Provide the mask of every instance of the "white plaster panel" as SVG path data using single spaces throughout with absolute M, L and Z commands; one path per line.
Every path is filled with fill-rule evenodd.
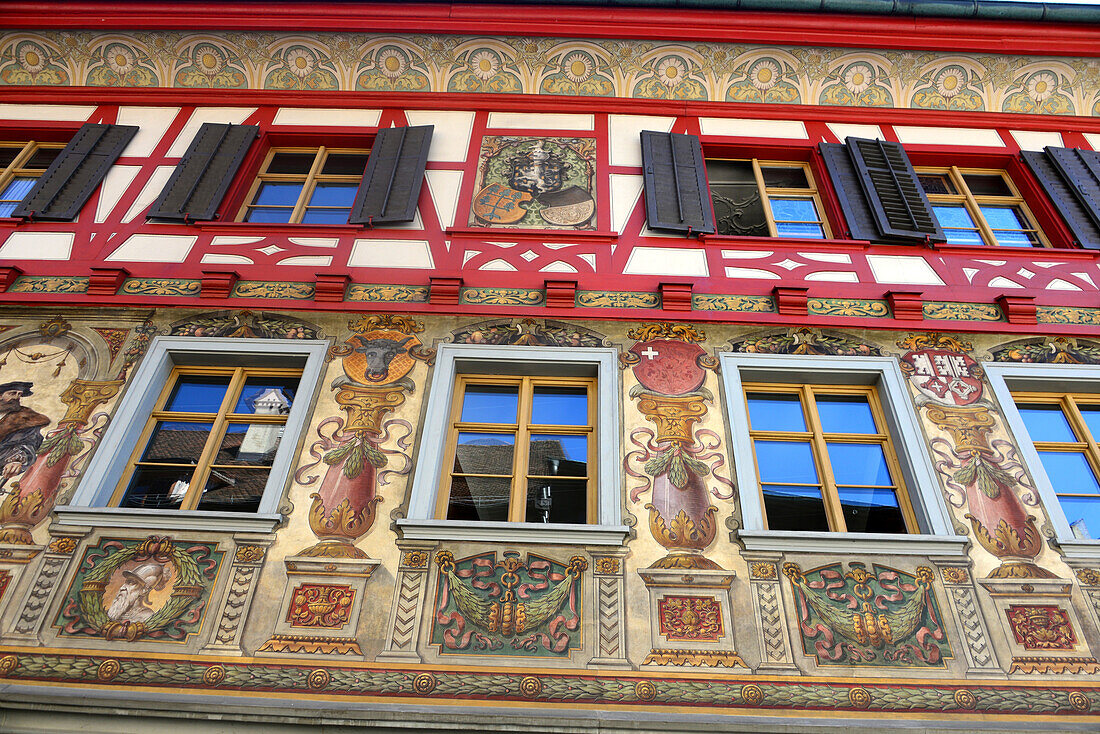
M 575 267 L 561 261 L 554 261 L 540 269 L 540 272 L 553 272 L 576 273 L 578 272 Z
M 631 215 L 637 206 L 643 190 L 644 182 L 644 177 L 640 175 L 626 174 L 611 174 L 610 179 L 610 192 L 612 216 L 612 229 L 622 234 Z
M 181 108 L 177 107 L 120 107 L 117 117 L 118 124 L 134 125 L 140 127 L 122 154 L 126 156 L 143 157 L 151 155 L 171 124 L 179 113 Z
M 997 131 L 993 129 L 932 127 L 918 126 L 895 126 L 894 130 L 901 144 L 914 145 L 924 144 L 935 145 L 994 147 L 1004 147 L 1004 143 Z
M 375 109 L 316 108 L 282 108 L 277 111 L 273 121 L 273 125 L 286 125 L 320 127 L 330 126 L 351 127 L 377 127 L 381 116 L 381 110 Z
M 750 279 L 779 280 L 780 276 L 772 272 L 760 269 L 733 267 L 725 267 L 725 275 L 727 278 Z
M 707 277 L 709 274 L 704 251 L 683 248 L 635 247 L 632 251 L 623 272 L 632 275 L 659 275 Z
M 610 161 L 611 165 L 626 166 L 641 166 L 641 152 L 640 133 L 644 130 L 651 130 L 661 132 L 670 132 L 676 118 L 670 117 L 624 115 L 609 115 Z
M 799 255 L 805 259 L 820 262 L 843 263 L 851 263 L 851 259 L 850 255 L 842 253 L 811 253 L 803 252 Z
M 318 238 L 296 237 L 289 237 L 288 241 L 294 244 L 307 247 L 336 248 L 339 242 L 339 238 Z
M 878 125 L 846 123 L 825 123 L 830 131 L 842 142 L 849 136 L 858 138 L 873 139 L 886 139 Z
M 1046 287 L 1049 290 L 1080 291 L 1083 289 L 1064 280 L 1056 278 L 1050 281 Z
M 461 162 L 466 160 L 471 138 L 475 115 L 473 111 L 433 111 L 406 111 L 406 118 L 411 126 L 434 125 L 433 134 L 428 157 L 428 161 L 451 162 Z
M 441 227 L 445 228 L 454 226 L 455 219 L 463 175 L 462 171 L 438 170 L 426 170 L 425 177 Z
M 1046 146 L 1061 147 L 1064 145 L 1061 134 L 1057 132 L 1031 131 L 1023 131 L 1011 130 L 1010 133 L 1022 150 L 1029 150 L 1036 151 L 1043 150 Z
M 152 205 L 163 189 L 176 166 L 158 166 L 144 186 L 131 206 L 122 219 L 123 222 L 130 222 L 142 212 Z
M 770 251 L 748 251 L 726 250 L 724 248 L 721 252 L 722 257 L 726 259 L 757 259 L 771 256 L 773 253 Z
M 594 115 L 590 114 L 516 113 L 510 112 L 491 112 L 488 117 L 488 128 L 521 129 L 564 130 L 589 131 L 594 130 Z
M 877 282 L 891 284 L 934 285 L 944 285 L 943 281 L 937 275 L 927 261 L 920 257 L 880 255 L 867 255 L 867 261 Z
M 1100 134 L 1094 133 L 1083 133 L 1084 137 L 1093 150 L 1100 150 Z
M 327 267 L 331 265 L 333 258 L 332 256 L 292 256 L 279 261 L 277 265 L 294 266 Z
M 141 166 L 129 166 L 113 165 L 100 186 L 95 218 L 95 222 L 100 223 L 105 221 L 117 204 L 140 170 Z
M 821 272 L 811 273 L 803 276 L 805 280 L 810 281 L 835 282 L 859 283 L 858 277 L 855 273 L 836 271 L 819 271 Z
M 1002 276 L 998 276 L 991 279 L 988 284 L 989 287 L 1014 288 L 1022 288 L 1023 286 Z
M 804 124 L 799 121 L 726 118 L 712 118 L 704 117 L 699 119 L 701 134 L 709 136 L 752 137 L 789 139 L 808 139 L 808 135 Z
M 95 112 L 97 106 L 22 104 L 0 104 L 0 119 L 11 120 L 60 121 L 84 121 Z
M 207 253 L 202 256 L 199 263 L 208 264 L 253 264 L 254 261 L 250 258 L 240 255 L 221 253 Z
M 501 258 L 497 258 L 486 263 L 479 268 L 478 269 L 482 271 L 517 271 L 516 267 Z
M 201 108 L 195 110 L 173 143 L 167 154 L 168 157 L 181 157 L 186 151 L 202 124 L 209 123 L 242 124 L 257 108 Z
M 75 235 L 71 233 L 33 232 L 12 232 L 0 249 L 0 259 L 51 260 L 70 260 Z
M 233 236 L 216 236 L 211 240 L 211 245 L 214 246 L 240 245 L 258 243 L 262 242 L 265 238 L 261 237 Z
M 429 242 L 421 240 L 356 239 L 353 244 L 352 252 L 348 260 L 348 267 L 382 267 L 420 269 L 429 269 L 434 267 Z
M 191 249 L 197 240 L 197 236 L 136 234 L 131 236 L 110 254 L 105 260 L 110 261 L 179 263 L 185 261 Z

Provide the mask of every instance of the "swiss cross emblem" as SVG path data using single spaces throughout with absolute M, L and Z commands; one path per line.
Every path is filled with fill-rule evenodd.
M 704 384 L 705 372 L 697 363 L 698 358 L 706 353 L 698 344 L 672 340 L 656 339 L 637 343 L 628 350 L 639 358 L 639 362 L 633 366 L 634 374 L 643 387 L 656 393 L 668 395 L 679 395 L 695 391 Z
M 930 349 L 909 352 L 902 357 L 903 367 L 913 385 L 925 396 L 939 402 L 948 402 L 959 406 L 972 404 L 982 396 L 981 367 L 967 355 L 945 350 Z

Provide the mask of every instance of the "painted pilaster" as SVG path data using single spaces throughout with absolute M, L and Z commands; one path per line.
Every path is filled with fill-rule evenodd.
M 430 568 L 429 560 L 438 544 L 434 542 L 402 540 L 397 542 L 401 557 L 389 618 L 389 630 L 384 649 L 377 657 L 377 661 L 415 663 L 422 662 L 418 650 L 422 627 L 422 620 Z
M 749 576 L 755 620 L 755 627 L 762 661 L 755 672 L 771 674 L 801 674 L 794 663 L 787 621 L 783 611 L 782 593 L 778 575 L 782 553 L 745 553 L 749 568 Z
M 623 548 L 610 549 L 601 547 L 586 549 L 593 559 L 593 576 L 598 607 L 597 624 L 597 654 L 587 665 L 591 668 L 630 669 L 631 665 L 626 657 L 626 637 L 624 569 L 627 550 Z

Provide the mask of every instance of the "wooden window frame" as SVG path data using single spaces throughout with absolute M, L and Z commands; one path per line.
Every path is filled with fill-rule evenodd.
M 526 523 L 527 480 L 544 476 L 527 474 L 531 433 L 576 436 L 588 436 L 586 476 L 567 478 L 573 480 L 584 479 L 586 488 L 586 524 L 597 523 L 598 496 L 595 487 L 599 472 L 596 464 L 597 432 L 597 405 L 598 395 L 596 378 L 522 375 L 493 375 L 457 374 L 452 395 L 443 465 L 435 510 L 436 518 L 447 520 L 459 431 L 515 435 L 512 475 L 469 475 L 471 476 L 511 477 L 508 522 Z M 546 385 L 587 388 L 587 426 L 535 424 L 530 421 L 534 388 Z M 460 420 L 464 395 L 467 385 L 518 385 L 517 423 L 498 423 L 464 422 Z
M 62 150 L 66 147 L 64 143 L 56 143 L 33 140 L 26 141 L 11 140 L 7 141 L 0 141 L 0 148 L 12 148 L 21 147 L 20 151 L 9 165 L 0 172 L 0 192 L 4 191 L 14 178 L 23 177 L 38 179 L 44 174 L 47 168 L 27 168 L 23 166 L 40 150 L 47 149 Z
M 363 173 L 355 175 L 321 173 L 327 157 L 332 154 L 351 154 L 369 156 L 371 148 L 330 148 L 322 145 L 314 147 L 308 146 L 287 146 L 273 147 L 268 150 L 261 165 L 250 186 L 237 215 L 236 221 L 250 223 L 246 218 L 260 189 L 264 183 L 300 183 L 302 187 L 297 200 L 291 212 L 289 222 L 279 224 L 301 224 L 311 198 L 318 183 L 353 183 L 359 186 L 363 179 Z M 290 174 L 268 173 L 267 170 L 275 156 L 280 153 L 313 154 L 314 159 L 309 171 L 304 174 Z M 260 206 L 261 209 L 285 209 L 285 207 Z M 313 207 L 323 209 L 332 207 Z M 264 223 L 254 222 L 259 225 Z
M 253 413 L 233 413 L 232 409 L 238 400 L 246 380 L 251 377 L 285 378 L 296 377 L 301 381 L 304 372 L 300 369 L 288 368 L 177 366 L 173 368 L 157 400 L 155 409 L 150 413 L 121 478 L 108 503 L 117 508 L 125 496 L 132 477 L 138 466 L 182 466 L 165 462 L 142 462 L 141 457 L 147 448 L 157 424 L 161 421 L 211 423 L 209 435 L 195 464 L 187 492 L 175 511 L 195 510 L 199 504 L 211 470 L 219 465 L 214 462 L 229 423 L 240 423 L 286 426 L 288 417 L 284 414 L 260 415 Z M 230 380 L 218 412 L 211 413 L 167 411 L 165 406 L 180 378 L 187 376 L 229 376 Z M 272 467 L 266 467 L 269 475 Z
M 1100 485 L 1100 448 L 1078 407 L 1078 403 L 1100 406 L 1100 394 L 1074 392 L 1040 391 L 1022 391 L 1012 390 L 1011 395 L 1017 409 L 1025 405 L 1058 405 L 1079 440 L 1075 442 L 1039 441 L 1027 434 L 1037 452 L 1046 451 L 1083 454 L 1097 481 Z M 1097 497 L 1096 493 L 1080 493 L 1059 491 L 1058 487 L 1054 486 L 1055 495 L 1060 501 L 1062 497 Z
M 832 239 L 832 233 L 821 195 L 821 188 L 817 185 L 810 163 L 802 161 L 778 160 L 720 156 L 708 156 L 705 161 L 747 162 L 752 165 L 755 182 L 758 190 L 761 194 L 761 200 L 770 238 L 799 239 L 801 238 L 779 235 L 771 204 L 771 197 L 809 198 L 813 201 L 818 218 L 817 223 L 821 226 L 824 239 Z M 767 187 L 763 175 L 763 168 L 797 168 L 803 171 L 808 184 L 808 188 Z M 713 186 L 715 182 L 708 173 L 708 186 Z
M 827 442 L 878 445 L 882 447 L 907 534 L 921 533 L 901 466 L 886 427 L 888 423 L 875 385 L 839 385 L 796 383 L 747 382 L 742 385 L 742 396 L 745 402 L 746 415 L 749 415 L 748 398 L 749 393 L 798 394 L 807 430 L 802 432 L 756 430 L 749 426 L 757 485 L 760 496 L 761 509 L 765 507 L 762 481 L 755 446 L 755 439 L 809 441 L 820 484 L 803 486 L 820 486 L 830 532 L 848 532 L 827 448 Z M 871 410 L 877 432 L 873 434 L 828 433 L 823 430 L 816 408 L 816 395 L 856 395 L 866 397 Z M 764 528 L 769 529 L 767 513 L 764 509 L 763 516 Z
M 980 208 L 982 204 L 1017 207 L 1031 227 L 1020 231 L 1033 233 L 1038 241 L 1030 246 L 1050 248 L 1051 244 L 1008 172 L 1004 169 L 993 169 L 952 166 L 916 166 L 914 169 L 918 176 L 925 175 L 946 175 L 959 193 L 955 194 L 939 194 L 924 192 L 932 206 L 943 203 L 952 204 L 962 204 L 972 219 L 985 246 L 1004 247 L 1011 247 L 1014 245 L 1000 245 L 993 230 L 985 219 Z M 1012 195 L 990 195 L 976 196 L 970 190 L 965 180 L 965 175 L 1000 175 Z

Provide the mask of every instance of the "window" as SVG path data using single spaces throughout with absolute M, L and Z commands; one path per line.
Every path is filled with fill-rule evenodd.
M 328 342 L 307 340 L 156 337 L 121 397 L 96 452 L 92 456 L 69 505 L 56 508 L 61 523 L 107 526 L 271 532 L 280 520 L 278 509 L 323 371 Z
M 821 204 L 809 165 L 803 163 L 739 160 L 707 159 L 706 167 L 718 234 L 822 239 L 830 237 L 828 226 L 821 216 Z
M 595 387 L 595 380 L 542 377 L 488 377 L 460 375 L 456 385 L 446 467 L 437 515 L 451 520 L 562 523 L 587 523 L 589 515 L 594 515 L 594 494 L 590 491 L 595 431 L 591 412 Z
M 1002 170 L 962 169 L 953 166 L 948 168 L 916 168 L 917 176 L 949 243 L 963 245 L 1044 246 L 1047 242 L 1008 175 Z
M 957 554 L 967 541 L 955 535 L 906 385 L 896 359 L 881 357 L 848 358 L 825 356 L 730 353 L 721 355 L 721 370 L 729 413 L 736 472 L 744 524 L 738 534 L 749 550 L 835 551 L 837 539 L 866 552 L 912 554 L 922 552 Z
M 240 221 L 273 223 L 347 224 L 366 166 L 370 150 L 362 149 L 331 149 L 321 147 L 312 149 L 296 148 L 277 148 L 269 152 L 240 215 Z
M 875 389 L 870 386 L 793 385 L 752 383 L 744 385 L 757 474 L 764 502 L 767 527 L 778 530 L 903 533 L 917 529 L 907 492 L 900 481 L 900 472 Z
M 50 165 L 64 146 L 60 144 L 42 143 L 32 141 L 23 143 L 0 142 L 0 217 L 10 217 L 30 191 L 36 181 Z
M 407 519 L 397 521 L 405 539 L 452 539 L 546 543 L 621 544 L 629 531 L 621 522 L 622 492 L 619 471 L 619 411 L 617 355 L 615 349 L 440 344 L 423 422 L 426 429 L 416 461 Z
M 301 378 L 301 369 L 177 367 L 148 421 L 143 436 L 135 452 L 127 479 L 120 486 L 112 503 L 122 507 L 247 512 L 256 511 L 285 428 L 286 420 Z
M 1082 539 L 1100 538 L 1100 484 L 1097 479 L 1100 474 L 1100 451 L 1095 437 L 1100 436 L 1100 394 L 1012 392 L 1017 409 L 1065 516 L 1074 537 Z

